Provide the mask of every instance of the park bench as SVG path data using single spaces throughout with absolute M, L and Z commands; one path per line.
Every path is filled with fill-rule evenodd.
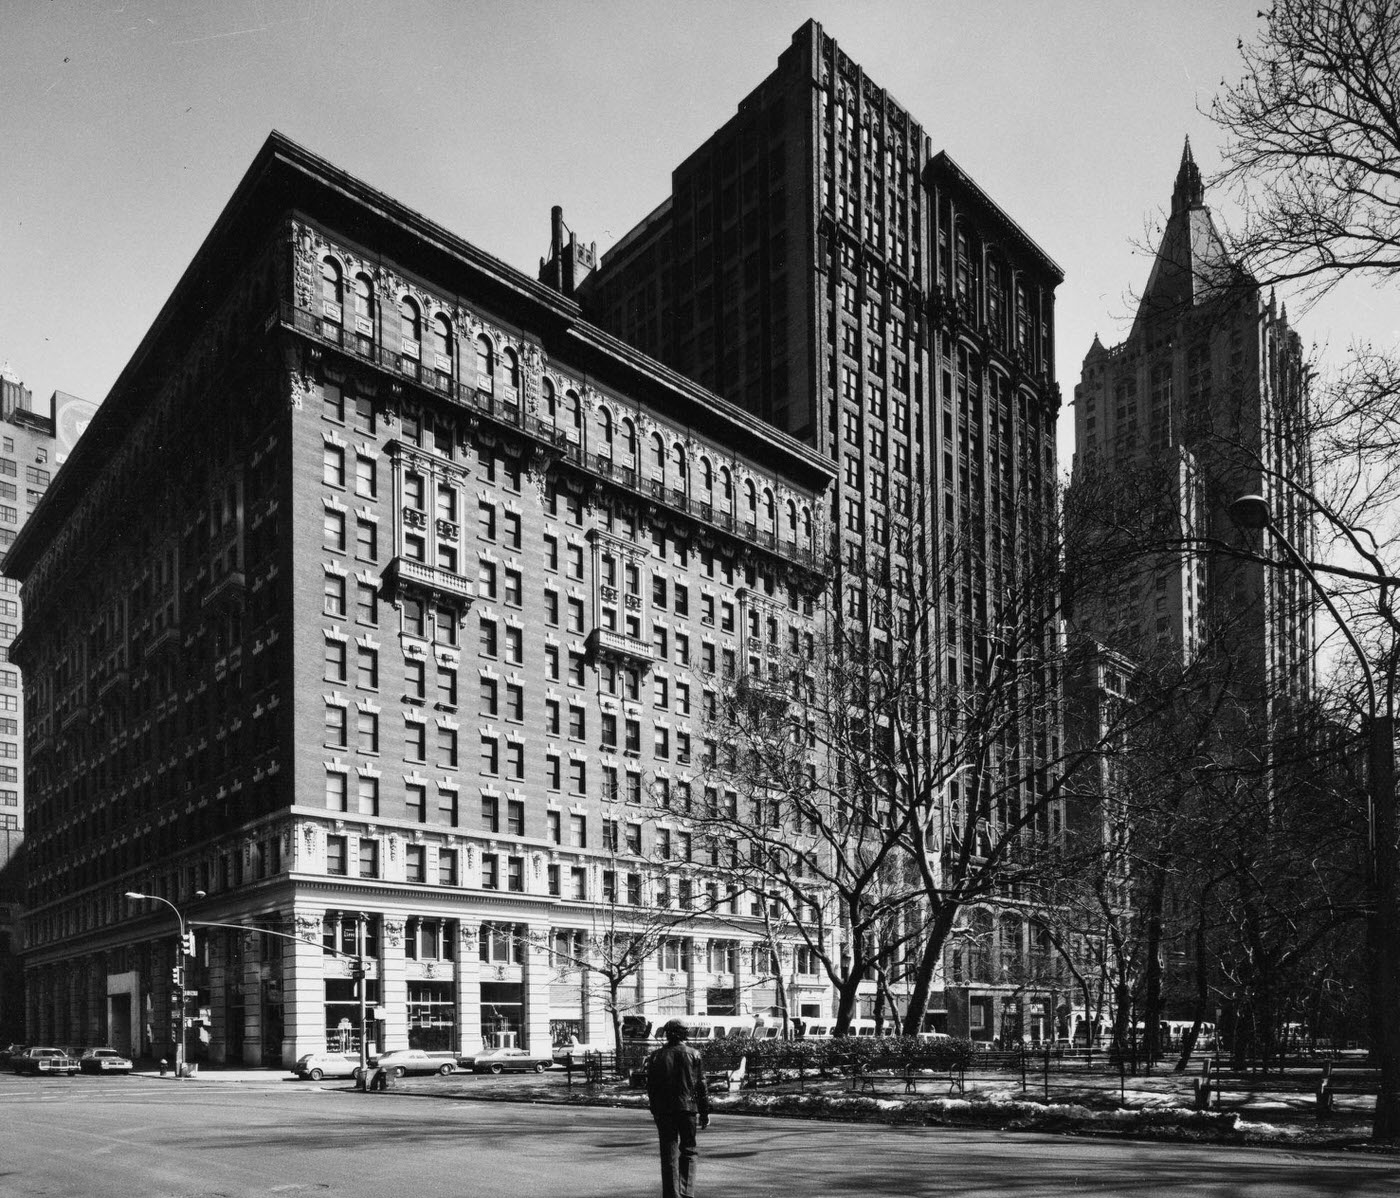
M 911 1061 L 898 1068 L 870 1069 L 859 1062 L 851 1065 L 851 1091 L 876 1094 L 883 1083 L 902 1083 L 904 1094 L 918 1093 L 919 1082 L 947 1082 L 947 1093 L 964 1093 L 964 1082 L 962 1070 L 956 1066 L 942 1068 L 922 1067 Z
M 713 1073 L 707 1075 L 707 1084 L 710 1088 L 728 1093 L 739 1087 L 746 1078 L 748 1058 L 746 1054 L 740 1058 L 738 1066 L 731 1070 L 724 1070 Z

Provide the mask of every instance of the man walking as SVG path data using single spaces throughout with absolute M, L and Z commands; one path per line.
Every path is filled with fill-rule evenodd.
M 662 1180 L 662 1198 L 695 1198 L 697 1145 L 697 1130 L 707 1128 L 709 1120 L 709 1098 L 699 1054 L 686 1043 L 688 1031 L 680 1020 L 671 1020 L 662 1029 L 668 1043 L 650 1056 L 647 1065 L 647 1085 L 650 1110 L 658 1129 Z

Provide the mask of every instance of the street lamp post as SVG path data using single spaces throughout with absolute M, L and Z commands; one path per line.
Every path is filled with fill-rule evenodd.
M 128 890 L 124 895 L 128 899 L 157 901 L 169 907 L 177 919 L 179 937 L 177 942 L 176 955 L 177 964 L 172 972 L 172 980 L 176 986 L 178 997 L 178 1033 L 175 1067 L 176 1078 L 185 1076 L 186 1034 L 185 957 L 193 954 L 192 933 L 187 933 L 184 916 L 176 905 L 163 897 Z M 205 898 L 205 891 L 198 890 L 193 893 L 196 898 Z
M 1368 914 L 1369 976 L 1373 1034 L 1380 1075 L 1372 1138 L 1389 1142 L 1400 1138 L 1400 894 L 1397 887 L 1397 821 L 1394 756 L 1394 718 L 1382 704 L 1369 660 L 1355 635 L 1312 569 L 1274 522 L 1266 498 L 1250 493 L 1235 500 L 1229 510 L 1234 523 L 1243 528 L 1270 532 L 1295 568 L 1302 573 L 1334 619 L 1360 663 L 1366 687 L 1368 764 L 1367 773 L 1369 910 Z

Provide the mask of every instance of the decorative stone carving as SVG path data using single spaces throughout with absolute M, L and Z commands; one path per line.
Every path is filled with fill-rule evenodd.
M 399 948 L 403 945 L 405 926 L 403 920 L 386 920 L 383 926 L 386 942 L 390 947 Z

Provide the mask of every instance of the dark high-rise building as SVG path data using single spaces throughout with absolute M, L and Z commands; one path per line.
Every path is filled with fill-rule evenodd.
M 901 651 L 900 609 L 937 589 L 932 684 L 973 680 L 986 665 L 987 646 L 1011 617 L 1002 602 L 1022 586 L 1034 544 L 1055 517 L 1055 415 L 1053 295 L 1063 272 L 945 152 L 934 156 L 923 126 L 812 21 L 799 28 L 774 71 L 740 102 L 736 114 L 673 171 L 670 196 L 606 254 L 578 289 L 586 311 L 604 327 L 823 452 L 837 467 L 831 518 L 838 570 L 832 602 L 846 623 L 865 621 L 874 646 Z M 966 991 L 951 1027 L 989 1038 L 996 1033 L 991 980 L 1004 975 L 987 954 L 984 984 Z M 1059 730 L 1053 703 L 1035 716 L 1025 734 L 1044 762 L 1058 754 Z M 1004 936 L 1008 954 L 1025 949 L 1026 924 Z M 1045 776 L 1021 759 L 1024 777 Z M 959 781 L 947 789 L 956 804 Z
M 1168 506 L 1185 543 L 1229 543 L 1238 536 L 1228 511 L 1230 501 L 1245 493 L 1265 495 L 1277 525 L 1304 556 L 1312 540 L 1305 502 L 1293 484 L 1308 485 L 1311 468 L 1303 418 L 1307 381 L 1300 338 L 1289 326 L 1286 311 L 1231 262 L 1205 202 L 1204 184 L 1187 142 L 1175 182 L 1170 213 L 1130 334 L 1122 344 L 1107 349 L 1095 337 L 1076 388 L 1075 486 L 1115 472 L 1154 480 L 1151 498 Z M 1090 637 L 1137 661 L 1162 652 L 1185 664 L 1213 643 L 1233 659 L 1235 681 L 1276 710 L 1281 700 L 1300 701 L 1312 693 L 1313 643 L 1307 582 L 1301 575 L 1222 554 L 1182 552 L 1156 555 L 1135 574 L 1104 587 L 1082 579 L 1076 602 L 1076 625 Z

